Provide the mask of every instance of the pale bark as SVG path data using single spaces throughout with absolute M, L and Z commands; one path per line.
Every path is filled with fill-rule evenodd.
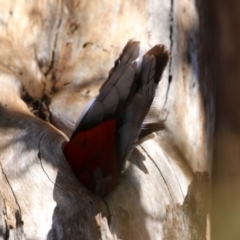
M 194 1 L 179 0 L 171 1 L 139 1 L 135 0 L 109 1 L 87 1 L 83 0 L 55 1 L 1 1 L 0 0 L 0 87 L 0 219 L 0 238 L 7 239 L 186 239 L 206 239 L 208 209 L 212 129 L 211 109 L 205 108 L 205 94 L 211 95 L 211 91 L 204 89 L 199 80 L 199 55 L 199 17 Z M 148 116 L 149 121 L 164 122 L 165 130 L 152 134 L 152 138 L 138 145 L 126 167 L 117 186 L 106 198 L 102 199 L 89 192 L 76 180 L 67 163 L 62 152 L 62 145 L 66 142 L 85 103 L 91 98 L 96 96 L 99 88 L 107 76 L 117 57 L 128 40 L 133 38 L 140 41 L 148 48 L 160 43 L 166 45 L 172 57 L 164 73 L 154 105 Z M 46 120 L 50 119 L 50 123 L 46 123 L 32 114 L 30 110 Z M 214 101 L 210 98 L 209 102 L 214 108 Z

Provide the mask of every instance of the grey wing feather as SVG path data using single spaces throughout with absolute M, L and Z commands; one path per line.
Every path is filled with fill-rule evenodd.
M 131 153 L 128 150 L 132 148 L 133 149 L 135 145 L 134 139 L 137 139 L 137 136 L 140 130 L 139 126 L 140 125 L 135 122 L 127 122 L 118 130 L 117 135 L 117 150 L 118 158 L 120 159 L 124 159 L 128 157 L 129 156 L 125 154 Z M 137 134 L 136 136 L 133 134 Z M 131 145 L 133 146 L 130 146 Z
M 101 89 L 100 93 L 97 98 L 99 101 L 103 101 L 106 96 L 111 90 L 112 86 L 117 86 L 122 83 L 122 84 L 125 83 L 126 85 L 130 85 L 134 78 L 134 70 L 130 67 L 132 66 L 124 65 L 118 65 L 115 70 L 111 76 L 108 82 L 103 86 L 105 87 Z M 124 88 L 120 90 L 122 91 L 126 90 Z M 127 78 L 130 81 L 126 81 Z
M 122 124 L 118 131 L 117 146 L 117 153 L 121 158 L 119 162 L 123 166 L 126 160 L 132 152 L 138 139 L 143 121 L 150 108 L 155 95 L 155 91 L 163 71 L 168 61 L 168 53 L 164 46 L 158 45 L 153 48 L 144 55 L 142 62 L 140 75 L 138 79 L 138 87 L 136 91 L 131 98 L 128 104 L 124 110 L 120 115 L 120 117 Z
M 138 122 L 141 126 L 141 121 L 143 113 L 142 112 L 144 104 L 144 100 L 142 96 L 138 93 L 136 93 L 131 101 L 131 102 L 123 111 L 120 115 L 120 117 L 123 123 L 128 122 Z
M 143 58 L 142 64 L 141 79 L 143 85 L 148 83 L 148 82 L 152 80 L 155 75 L 156 65 L 156 60 L 154 56 L 145 55 Z
M 112 86 L 112 87 L 111 91 L 107 94 L 103 102 L 105 111 L 105 114 L 111 116 L 112 114 L 113 116 L 116 111 L 117 105 L 116 103 L 119 102 L 120 97 L 119 95 L 119 91 L 117 87 L 118 86 Z
M 139 42 L 129 41 L 123 52 L 121 59 L 121 62 L 124 64 L 133 62 L 133 61 L 139 57 L 139 50 L 140 52 Z
M 96 99 L 93 103 L 84 117 L 82 121 L 87 123 L 87 124 L 91 125 L 96 122 L 101 122 L 102 118 L 103 120 L 104 112 L 104 104 Z
M 103 85 L 100 90 L 100 92 L 96 99 L 92 102 L 90 107 L 85 111 L 84 115 L 81 115 L 81 119 L 79 120 L 76 128 L 72 135 L 72 137 L 80 131 L 85 129 L 89 129 L 99 124 L 105 120 L 113 118 L 117 118 L 116 114 L 120 112 L 124 106 L 130 94 L 131 88 L 136 76 L 137 63 L 133 61 L 135 61 L 139 56 L 140 49 L 139 42 L 130 41 L 126 46 L 123 51 L 119 58 L 115 63 L 114 68 L 110 72 L 109 77 Z

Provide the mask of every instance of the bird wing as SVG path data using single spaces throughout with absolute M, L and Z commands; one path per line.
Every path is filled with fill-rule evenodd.
M 127 158 L 131 153 L 134 147 L 141 129 L 141 126 L 145 117 L 149 110 L 155 95 L 155 91 L 164 69 L 169 59 L 169 55 L 164 45 L 157 45 L 144 54 L 140 47 L 140 43 L 135 41 L 129 41 L 120 56 L 115 62 L 114 66 L 110 71 L 108 78 L 101 88 L 98 96 L 87 104 L 80 117 L 72 136 L 73 137 L 79 132 L 83 130 L 90 129 L 109 119 L 115 118 L 117 121 L 117 131 L 116 148 L 118 160 L 120 162 L 120 166 L 123 166 Z
M 122 167 L 126 160 L 132 152 L 134 148 L 141 130 L 141 127 L 145 117 L 149 110 L 153 101 L 155 94 L 156 89 L 169 58 L 169 54 L 164 45 L 156 45 L 145 54 L 142 59 L 141 70 L 139 75 L 137 79 L 137 86 L 135 90 L 128 101 L 128 103 L 123 110 L 120 115 L 120 119 L 121 125 L 118 129 L 117 134 L 117 153 L 118 157 L 121 161 Z

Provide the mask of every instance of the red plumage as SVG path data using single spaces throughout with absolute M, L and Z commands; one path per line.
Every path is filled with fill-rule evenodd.
M 96 184 L 96 179 L 93 179 L 93 173 L 97 168 L 104 169 L 103 178 L 108 178 L 106 177 L 111 176 L 111 183 L 106 187 L 105 191 L 106 193 L 115 185 L 117 178 L 117 174 L 119 167 L 117 162 L 116 149 L 116 119 L 111 119 L 104 122 L 95 127 L 88 130 L 84 130 L 75 135 L 64 147 L 64 153 L 66 158 L 74 173 L 81 183 L 85 185 L 88 189 L 94 192 Z

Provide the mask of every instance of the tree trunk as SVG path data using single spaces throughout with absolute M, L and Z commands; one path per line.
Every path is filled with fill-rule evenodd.
M 0 79 L 1 85 L 0 94 L 0 239 L 141 239 L 145 240 L 160 239 L 206 239 L 209 234 L 207 226 L 209 211 L 209 187 L 212 149 L 214 102 L 212 88 L 208 88 L 208 71 L 204 72 L 206 52 L 201 48 L 200 38 L 204 22 L 199 21 L 199 9 L 193 0 L 157 1 L 152 0 L 144 1 L 131 0 L 113 1 L 58 0 L 44 1 L 9 1 L 0 0 Z M 133 38 L 140 41 L 148 48 L 160 43 L 166 45 L 170 52 L 171 59 L 160 82 L 156 99 L 147 120 L 164 125 L 164 129 L 139 142 L 130 159 L 115 189 L 103 199 L 91 193 L 80 184 L 71 171 L 62 152 L 62 146 L 67 140 L 85 103 L 97 94 L 99 88 L 106 78 L 117 57 L 128 40 Z
M 214 139 L 213 170 L 212 187 L 213 185 L 212 218 L 212 240 L 219 240 L 232 239 L 230 240 L 240 239 L 240 231 L 239 227 L 240 217 L 240 152 L 239 148 L 240 144 L 240 84 L 239 80 L 240 76 L 240 61 L 239 56 L 240 48 L 239 44 L 240 38 L 240 2 L 237 0 L 219 0 L 221 1 L 212 0 L 210 1 L 203 1 L 205 9 L 206 17 L 209 23 L 205 30 L 208 37 L 208 46 L 210 59 L 209 63 L 210 69 L 210 78 L 216 87 L 216 121 Z

